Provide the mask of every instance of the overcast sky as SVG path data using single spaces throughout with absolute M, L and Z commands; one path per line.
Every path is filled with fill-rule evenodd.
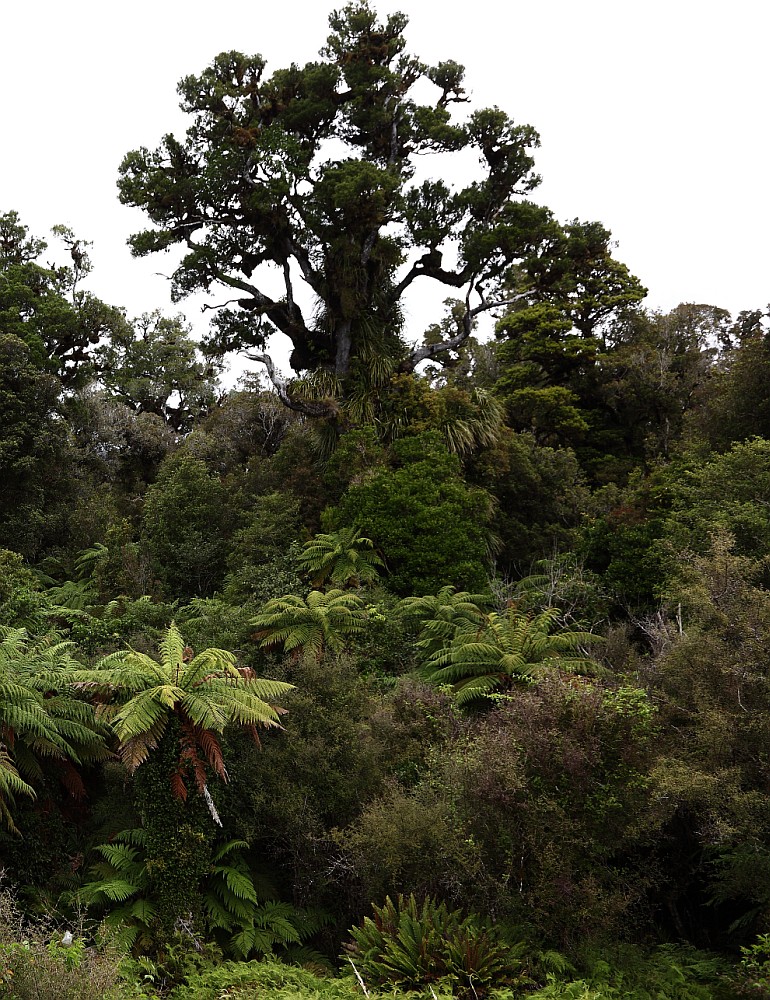
M 770 225 L 767 56 L 770 6 L 761 0 L 710 3 L 703 0 L 480 0 L 454 5 L 436 0 L 379 0 L 379 11 L 403 10 L 410 16 L 409 49 L 428 63 L 451 58 L 467 65 L 466 81 L 475 106 L 499 105 L 518 122 L 535 125 L 543 143 L 535 158 L 544 183 L 533 196 L 561 219 L 601 220 L 619 243 L 616 253 L 649 288 L 648 306 L 668 310 L 681 301 L 713 303 L 733 311 L 766 306 L 770 298 L 768 237 Z M 200 72 L 220 50 L 234 49 L 266 56 L 269 70 L 314 59 L 327 34 L 328 11 L 344 5 L 330 0 L 299 0 L 267 3 L 256 0 L 137 0 L 122 4 L 100 0 L 41 0 L 10 4 L 2 4 L 0 211 L 16 209 L 35 235 L 45 235 L 55 223 L 65 223 L 94 244 L 91 289 L 108 302 L 126 307 L 131 316 L 156 307 L 171 310 L 167 282 L 159 275 L 167 259 L 132 260 L 125 245 L 127 235 L 143 226 L 142 214 L 119 205 L 115 186 L 118 164 L 126 152 L 141 145 L 154 147 L 166 131 L 182 133 L 187 124 L 177 105 L 176 83 L 183 75 Z M 431 303 L 411 302 L 412 340 L 435 318 Z M 191 302 L 185 309 L 200 330 L 199 305 Z

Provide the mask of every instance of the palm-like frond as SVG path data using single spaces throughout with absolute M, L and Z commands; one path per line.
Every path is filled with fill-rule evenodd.
M 108 700 L 100 708 L 100 714 L 109 719 L 119 742 L 119 755 L 128 769 L 133 772 L 144 763 L 166 733 L 170 718 L 175 717 L 182 723 L 177 769 L 171 777 L 173 795 L 183 800 L 186 796 L 185 775 L 190 772 L 199 791 L 206 787 L 205 769 L 208 765 L 223 781 L 228 779 L 217 737 L 228 725 L 253 726 L 279 726 L 279 709 L 263 699 L 281 698 L 292 686 L 283 682 L 261 680 L 237 668 L 234 654 L 210 647 L 197 655 L 185 642 L 179 629 L 173 622 L 159 644 L 160 659 L 129 649 L 105 657 L 91 670 L 77 670 L 73 676 L 77 686 Z
M 19 794 L 25 795 L 31 798 L 35 797 L 35 790 L 20 777 L 13 760 L 4 747 L 0 744 L 0 814 L 12 832 L 19 833 L 13 822 L 9 806 L 13 804 L 15 796 Z
M 14 791 L 30 794 L 29 781 L 42 781 L 51 761 L 55 762 L 54 771 L 69 791 L 81 795 L 82 783 L 70 764 L 106 757 L 107 751 L 91 706 L 75 698 L 69 683 L 74 669 L 78 666 L 73 656 L 73 645 L 54 634 L 32 641 L 24 629 L 0 628 L 0 733 L 5 744 L 0 759 L 0 770 L 5 774 L 5 784 L 0 783 L 1 813 L 7 820 Z
M 379 577 L 378 567 L 384 567 L 384 562 L 374 549 L 374 543 L 368 538 L 361 536 L 358 530 L 350 526 L 333 533 L 316 535 L 313 539 L 305 543 L 303 551 L 298 560 L 301 567 L 311 576 L 313 587 L 319 587 L 328 580 L 333 584 L 358 586 L 362 584 L 375 582 Z
M 327 592 L 311 591 L 306 600 L 294 595 L 289 595 L 269 601 L 261 613 L 251 620 L 257 631 L 256 635 L 262 647 L 281 645 L 288 651 L 304 649 L 318 656 L 326 648 L 336 651 L 342 650 L 348 638 L 362 631 L 368 619 L 368 614 L 362 600 L 355 595 L 338 590 L 332 590 Z
M 487 620 L 484 608 L 488 606 L 491 600 L 488 595 L 457 591 L 451 586 L 444 586 L 436 595 L 404 598 L 396 608 L 396 613 L 403 619 L 420 623 L 421 629 L 416 645 L 422 652 L 423 659 L 427 659 L 452 641 L 459 630 L 484 628 Z
M 476 388 L 471 393 L 472 412 L 462 416 L 450 411 L 440 425 L 440 429 L 451 452 L 463 456 L 494 444 L 499 435 L 504 416 L 504 409 L 496 398 L 484 389 Z
M 128 771 L 133 774 L 140 765 L 144 763 L 158 746 L 165 732 L 169 717 L 165 715 L 158 719 L 156 725 L 149 729 L 125 740 L 118 746 L 118 756 Z
M 182 689 L 169 685 L 159 685 L 140 692 L 122 707 L 113 721 L 113 727 L 119 740 L 123 742 L 156 730 L 174 709 L 185 693 Z
M 562 630 L 552 634 L 551 630 L 558 621 L 558 611 L 549 608 L 537 615 L 524 614 L 512 607 L 506 614 L 489 613 L 481 627 L 470 622 L 458 628 L 451 641 L 431 654 L 423 667 L 423 675 L 435 684 L 452 684 L 461 704 L 518 683 L 528 683 L 547 667 L 572 671 L 591 671 L 597 666 L 583 651 L 583 647 L 601 641 L 599 637 L 585 632 Z

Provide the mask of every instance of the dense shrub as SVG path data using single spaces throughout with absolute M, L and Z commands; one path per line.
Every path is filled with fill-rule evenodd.
M 351 929 L 352 942 L 345 945 L 345 955 L 365 981 L 380 986 L 397 986 L 402 989 L 420 989 L 443 980 L 448 981 L 458 996 L 483 996 L 494 986 L 521 982 L 524 978 L 521 958 L 522 946 L 512 948 L 492 922 L 475 914 L 465 916 L 458 910 L 451 911 L 444 905 L 427 896 L 420 904 L 412 894 L 408 897 L 398 896 L 395 902 L 387 897 L 383 906 L 373 905 L 373 917 L 367 917 L 361 926 Z

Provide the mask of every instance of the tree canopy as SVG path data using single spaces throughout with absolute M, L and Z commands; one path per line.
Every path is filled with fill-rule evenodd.
M 641 299 L 645 290 L 609 253 L 609 233 L 598 224 L 559 225 L 548 210 L 527 199 L 539 182 L 532 155 L 540 140 L 532 126 L 517 124 L 500 108 L 480 108 L 461 118 L 456 108 L 467 101 L 463 67 L 450 59 L 430 67 L 406 51 L 406 16 L 398 12 L 381 21 L 367 0 L 357 0 L 330 16 L 330 33 L 317 61 L 281 68 L 268 77 L 263 57 L 224 52 L 199 76 L 187 76 L 179 85 L 182 109 L 194 118 L 183 141 L 168 133 L 155 151 L 143 148 L 127 153 L 120 168 L 120 200 L 144 210 L 152 226 L 130 238 L 137 257 L 178 247 L 185 252 L 173 275 L 173 295 L 177 300 L 194 291 L 224 290 L 229 297 L 208 306 L 214 310 L 212 351 L 247 350 L 247 356 L 263 363 L 285 404 L 308 413 L 333 417 L 342 401 L 364 401 L 397 370 L 411 372 L 421 362 L 453 351 L 470 336 L 476 317 L 507 304 L 555 299 L 584 334 L 618 306 Z M 401 304 L 407 289 L 428 279 L 461 297 L 448 335 L 418 343 L 405 329 Z M 460 155 L 467 150 L 478 155 L 479 174 L 464 187 L 451 187 L 443 179 L 426 177 L 420 158 L 428 154 Z M 309 375 L 293 386 L 280 376 L 265 349 L 268 336 L 276 330 L 290 338 L 293 371 Z M 267 264 L 279 269 L 282 287 L 277 292 Z

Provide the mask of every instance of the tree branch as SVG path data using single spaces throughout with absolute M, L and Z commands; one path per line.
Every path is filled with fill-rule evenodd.
M 229 286 L 246 292 L 252 302 L 247 299 L 236 299 L 241 308 L 249 308 L 268 318 L 276 327 L 290 339 L 295 347 L 305 344 L 311 335 L 306 326 L 301 310 L 293 300 L 290 283 L 287 287 L 287 302 L 275 301 L 249 282 L 217 270 L 215 274 L 216 279 Z
M 459 272 L 449 271 L 441 267 L 442 253 L 435 248 L 426 252 L 410 269 L 401 281 L 394 287 L 393 294 L 394 298 L 398 299 L 418 276 L 428 276 L 450 287 L 459 288 L 468 282 L 470 275 L 470 270 L 468 265 Z
M 473 326 L 473 319 L 481 313 L 495 308 L 507 306 L 528 298 L 529 293 L 525 292 L 500 300 L 489 301 L 482 298 L 480 305 L 470 308 L 470 296 L 474 288 L 470 288 L 466 296 L 466 308 L 462 320 L 461 328 L 455 336 L 434 344 L 424 344 L 414 348 L 408 356 L 399 366 L 399 372 L 410 373 L 423 361 L 431 359 L 444 352 L 458 349 L 470 337 Z
M 305 280 L 315 293 L 321 297 L 322 289 L 320 277 L 311 264 L 309 256 L 304 248 L 300 247 L 292 240 L 288 238 L 286 249 L 289 255 L 293 256 L 297 262 Z
M 218 310 L 224 308 L 230 304 L 239 302 L 238 298 L 232 298 L 234 299 L 229 299 L 222 303 L 212 304 L 204 303 L 201 309 L 202 312 Z
M 283 264 L 284 283 L 285 283 L 287 303 L 290 314 L 294 309 L 295 305 L 294 300 L 289 261 L 285 260 Z
M 265 353 L 246 353 L 246 357 L 250 360 L 258 362 L 263 364 L 280 400 L 287 408 L 305 415 L 315 417 L 332 417 L 337 415 L 337 407 L 331 402 L 294 399 L 289 392 L 289 380 L 280 376 L 271 357 Z
M 489 301 L 482 297 L 480 304 L 469 311 L 470 318 L 472 318 L 484 312 L 489 310 L 508 306 L 529 298 L 533 292 L 526 291 L 501 300 Z

